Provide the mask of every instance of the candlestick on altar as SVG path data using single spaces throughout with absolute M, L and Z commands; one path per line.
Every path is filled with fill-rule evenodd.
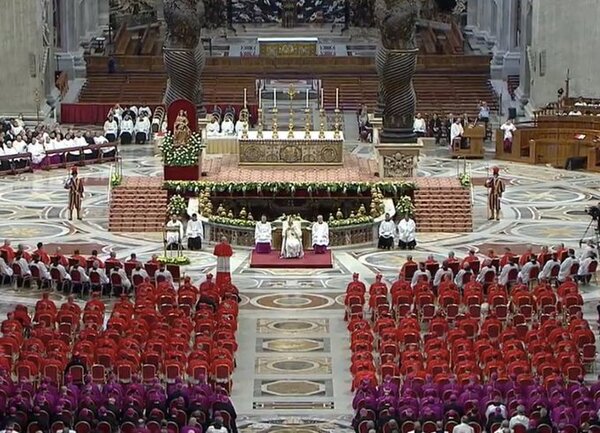
M 304 111 L 305 115 L 305 140 L 310 140 L 311 138 L 311 111 L 307 106 Z
M 325 139 L 326 120 L 326 116 L 324 108 L 321 108 L 319 111 L 320 124 L 319 127 L 319 139 Z
M 336 88 L 336 102 L 335 109 L 338 109 L 339 107 L 339 88 Z
M 259 99 L 258 103 L 259 101 L 258 108 L 261 109 L 262 109 L 262 90 L 259 89 Z
M 242 117 L 243 121 L 241 138 L 245 140 L 248 139 L 248 128 L 249 114 L 248 110 L 244 108 L 245 109 L 241 110 L 240 115 Z
M 294 137 L 294 122 L 293 103 L 293 99 L 297 93 L 298 93 L 292 83 L 290 85 L 287 92 L 289 99 L 290 104 L 289 111 L 288 134 L 288 139 L 293 139 Z
M 244 88 L 244 108 L 248 107 L 247 106 L 247 90 L 248 89 Z
M 272 112 L 272 138 L 274 139 L 278 139 L 278 126 L 277 119 L 278 109 L 275 107 L 273 107 Z
M 323 88 L 321 88 L 320 91 L 320 108 L 323 109 L 324 107 L 324 95 Z
M 258 111 L 257 118 L 258 116 L 257 123 L 258 121 L 257 130 L 257 137 L 259 138 L 263 138 L 263 112 L 262 108 L 259 108 Z
M 334 139 L 339 139 L 340 137 L 340 110 L 337 108 L 335 108 L 334 113 Z
M 309 89 L 306 89 L 306 108 L 308 108 L 309 104 Z
M 273 99 L 274 99 L 273 103 L 273 107 L 274 109 L 277 108 L 277 101 L 276 99 L 277 91 L 275 87 L 273 90 Z

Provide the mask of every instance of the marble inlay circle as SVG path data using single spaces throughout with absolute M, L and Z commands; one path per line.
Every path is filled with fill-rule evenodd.
M 268 328 L 274 329 L 278 331 L 293 332 L 308 331 L 316 329 L 319 326 L 316 323 L 308 321 L 298 321 L 294 320 L 286 321 L 282 320 L 269 323 Z
M 273 370 L 292 372 L 298 372 L 307 371 L 318 367 L 318 363 L 305 360 L 279 360 L 269 363 L 267 366 Z
M 279 352 L 309 352 L 321 349 L 323 348 L 323 343 L 317 340 L 300 338 L 301 339 L 289 339 L 281 338 L 266 341 L 263 343 L 264 347 L 272 351 Z
M 11 221 L 2 224 L 0 222 L 0 233 L 2 233 L 2 238 L 15 239 L 33 239 L 38 240 L 42 238 L 46 239 L 59 237 L 69 234 L 69 229 L 63 225 L 36 221 L 35 223 Z
M 526 189 L 521 189 L 511 190 L 509 187 L 503 195 L 503 200 L 509 203 L 513 203 L 522 205 L 524 204 L 531 205 L 535 203 L 541 203 L 546 204 L 548 203 L 555 204 L 580 201 L 585 199 L 585 194 L 580 193 L 575 191 L 571 191 L 558 188 L 548 189 L 547 188 L 539 189 L 529 187 Z
M 334 304 L 335 301 L 331 298 L 323 295 L 315 294 L 289 293 L 279 293 L 275 294 L 261 295 L 250 300 L 251 304 L 257 307 L 261 308 L 277 310 L 308 310 L 324 308 L 328 307 Z
M 583 236 L 586 229 L 586 225 L 577 223 L 573 224 L 569 224 L 565 222 L 552 222 L 544 221 L 543 223 L 523 224 L 518 225 L 510 230 L 512 235 L 530 239 L 542 239 L 546 240 L 550 239 L 562 242 L 563 241 L 577 241 Z

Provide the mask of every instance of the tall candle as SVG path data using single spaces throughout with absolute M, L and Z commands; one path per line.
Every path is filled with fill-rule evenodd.
M 275 87 L 273 90 L 273 97 L 274 101 L 273 104 L 273 108 L 276 108 L 277 104 L 276 97 L 277 92 Z
M 325 108 L 324 107 L 324 97 L 323 88 L 321 88 L 320 103 L 321 101 L 321 109 Z
M 306 108 L 308 108 L 309 104 L 309 89 L 306 89 Z
M 259 89 L 259 105 L 258 103 L 259 107 L 257 108 L 262 109 L 262 91 L 263 90 Z
M 247 90 L 248 89 L 244 88 L 244 107 L 248 106 L 247 105 Z
M 338 109 L 339 107 L 339 88 L 336 88 L 336 107 L 334 108 Z

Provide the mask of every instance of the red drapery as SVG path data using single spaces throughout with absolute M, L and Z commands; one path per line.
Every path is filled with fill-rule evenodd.
M 115 104 L 111 103 L 63 103 L 61 106 L 61 123 L 78 124 L 104 124 L 109 111 Z M 150 105 L 149 106 L 153 113 L 159 104 L 158 104 Z

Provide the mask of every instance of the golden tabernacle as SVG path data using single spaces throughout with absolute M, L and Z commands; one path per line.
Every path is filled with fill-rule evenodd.
M 265 57 L 302 57 L 317 56 L 317 48 L 318 38 L 314 37 L 291 37 L 287 38 L 258 38 L 259 55 Z
M 264 131 L 259 139 L 257 131 L 248 131 L 248 138 L 239 138 L 239 165 L 248 165 L 339 165 L 343 165 L 343 133 L 334 131 L 324 131 L 324 137 L 320 138 L 320 131 L 310 131 L 308 138 L 304 131 L 295 131 L 291 134 L 287 133 L 281 133 L 274 139 L 272 131 Z

